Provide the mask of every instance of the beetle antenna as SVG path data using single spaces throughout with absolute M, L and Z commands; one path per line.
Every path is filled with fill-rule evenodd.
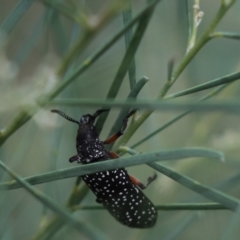
M 69 121 L 76 123 L 79 125 L 79 122 L 68 116 L 64 113 L 62 111 L 56 110 L 50 110 L 52 111 L 50 112 L 57 113 L 61 116 L 68 120 Z

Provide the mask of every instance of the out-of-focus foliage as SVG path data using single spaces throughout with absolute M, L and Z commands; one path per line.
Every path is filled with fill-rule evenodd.
M 44 184 L 34 186 L 33 191 L 42 191 L 47 198 L 43 198 L 38 201 L 23 188 L 9 191 L 1 191 L 0 206 L 0 239 L 87 239 L 89 228 L 101 239 L 177 239 L 211 240 L 220 239 L 239 240 L 239 187 L 240 183 L 239 160 L 240 133 L 239 120 L 239 112 L 197 111 L 190 109 L 186 112 L 140 109 L 129 123 L 129 127 L 124 135 L 113 147 L 121 156 L 124 152 L 133 153 L 133 150 L 120 145 L 133 146 L 138 152 L 146 154 L 145 162 L 152 157 L 153 152 L 160 152 L 167 149 L 198 147 L 207 148 L 224 153 L 224 162 L 211 159 L 212 155 L 206 153 L 205 158 L 197 158 L 169 161 L 165 163 L 163 169 L 175 169 L 164 176 L 164 170 L 158 174 L 158 178 L 144 192 L 159 209 L 157 223 L 153 228 L 143 230 L 127 228 L 119 223 L 105 210 L 96 208 L 95 197 L 79 179 L 65 177 L 61 171 L 62 180 L 50 182 L 44 180 L 44 173 L 77 166 L 68 162 L 69 157 L 76 154 L 75 143 L 77 128 L 49 111 L 54 107 L 60 109 L 75 119 L 86 113 L 92 113 L 97 109 L 78 104 L 66 104 L 68 100 L 94 102 L 94 106 L 107 97 L 123 100 L 129 98 L 152 101 L 173 98 L 174 102 L 182 101 L 190 103 L 209 98 L 222 102 L 230 100 L 239 101 L 238 97 L 240 90 L 238 78 L 240 62 L 239 1 L 229 0 L 183 0 L 153 1 L 137 0 L 129 1 L 37 0 L 1 0 L 0 5 L 0 160 L 22 177 L 39 175 Z M 97 121 L 98 129 L 102 129 L 100 138 L 104 140 L 109 134 L 113 126 L 117 130 L 122 121 L 115 122 L 118 117 L 123 118 L 128 110 L 113 107 L 104 124 L 104 117 Z M 128 171 L 135 175 L 144 182 L 153 171 L 153 164 L 130 167 Z M 74 225 L 74 218 L 87 228 L 81 233 L 65 222 L 69 220 Z M 5 171 L 0 169 L 1 184 L 12 179 Z M 171 204 L 180 204 L 179 209 L 186 207 L 193 210 L 175 210 L 171 210 Z M 190 89 L 186 95 L 179 97 L 175 93 Z M 202 85 L 195 92 L 190 88 L 207 83 L 203 91 Z M 48 197 L 58 208 L 49 208 Z M 233 73 L 235 74 L 228 83 L 224 82 Z M 55 98 L 60 99 L 63 104 L 54 103 Z M 213 79 L 218 79 L 214 86 L 210 86 Z M 155 131 L 147 140 L 140 141 Z M 69 211 L 74 213 L 66 215 L 62 211 Z M 216 202 L 208 205 L 210 200 Z

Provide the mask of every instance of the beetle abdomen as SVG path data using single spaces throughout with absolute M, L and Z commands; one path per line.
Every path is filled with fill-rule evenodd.
M 141 228 L 148 228 L 154 226 L 157 218 L 157 211 L 155 207 L 151 202 L 131 181 L 128 174 L 125 169 L 116 169 L 114 170 L 106 171 L 88 175 L 82 176 L 83 179 L 91 189 L 97 197 L 97 202 L 102 203 L 105 208 L 121 223 L 130 227 Z

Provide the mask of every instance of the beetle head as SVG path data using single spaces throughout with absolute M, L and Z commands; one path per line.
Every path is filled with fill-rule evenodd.
M 79 125 L 82 125 L 93 124 L 96 117 L 92 116 L 94 115 L 86 114 L 88 115 L 83 115 L 80 119 Z
M 93 124 L 95 120 L 102 112 L 109 111 L 109 109 L 101 109 L 97 110 L 93 115 L 88 114 L 81 117 L 79 122 L 74 119 L 70 117 L 64 113 L 58 110 L 51 110 L 51 112 L 57 113 L 69 121 L 73 122 L 79 125 L 80 126 L 86 125 L 89 124 Z

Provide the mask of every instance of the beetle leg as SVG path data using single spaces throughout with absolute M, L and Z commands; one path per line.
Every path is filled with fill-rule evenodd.
M 141 189 L 142 189 L 142 190 L 147 188 L 150 183 L 151 185 L 151 181 L 152 182 L 157 178 L 157 174 L 155 172 L 154 175 L 148 178 L 146 185 L 143 184 L 140 180 L 135 177 L 131 175 L 129 175 L 130 178 L 133 184 L 137 186 Z
M 151 184 L 155 179 L 156 181 L 157 176 L 156 172 L 155 174 L 154 172 L 153 176 L 148 177 L 146 187 Z
M 96 119 L 101 113 L 108 111 L 110 111 L 110 109 L 101 109 L 97 110 L 93 115 Z
M 103 202 L 102 199 L 96 198 L 96 202 L 100 204 L 104 203 Z
M 109 152 L 109 154 L 113 160 L 114 159 L 119 158 L 119 155 L 117 153 L 113 152 Z
M 109 144 L 115 142 L 122 134 L 119 132 L 121 131 L 118 132 L 111 136 L 107 139 L 104 141 L 103 140 L 103 144 Z
M 133 110 L 131 110 L 126 117 L 126 118 L 123 119 L 123 124 L 121 130 L 114 134 L 104 141 L 103 140 L 103 144 L 109 144 L 114 142 L 121 136 L 122 136 L 127 126 L 127 124 L 129 117 L 131 117 L 137 110 L 135 109 Z
M 129 175 L 130 178 L 133 184 L 141 188 L 142 189 L 146 188 L 144 184 L 138 179 L 135 177 L 131 175 Z M 109 152 L 109 154 L 112 159 L 116 159 L 120 157 L 119 156 L 117 153 L 113 152 Z
M 147 188 L 149 184 L 150 185 L 157 177 L 157 175 L 155 172 L 154 175 L 149 177 L 147 181 L 146 185 L 141 182 L 140 180 L 135 177 L 131 175 L 129 175 L 130 179 L 134 185 L 138 186 L 141 190 L 142 188 L 142 190 Z M 113 160 L 114 159 L 119 158 L 119 155 L 117 153 L 113 152 L 109 152 L 109 154 Z
M 70 161 L 71 163 L 75 161 L 80 162 L 81 162 L 81 160 L 79 156 L 77 155 L 73 156 L 69 159 L 69 163 Z

